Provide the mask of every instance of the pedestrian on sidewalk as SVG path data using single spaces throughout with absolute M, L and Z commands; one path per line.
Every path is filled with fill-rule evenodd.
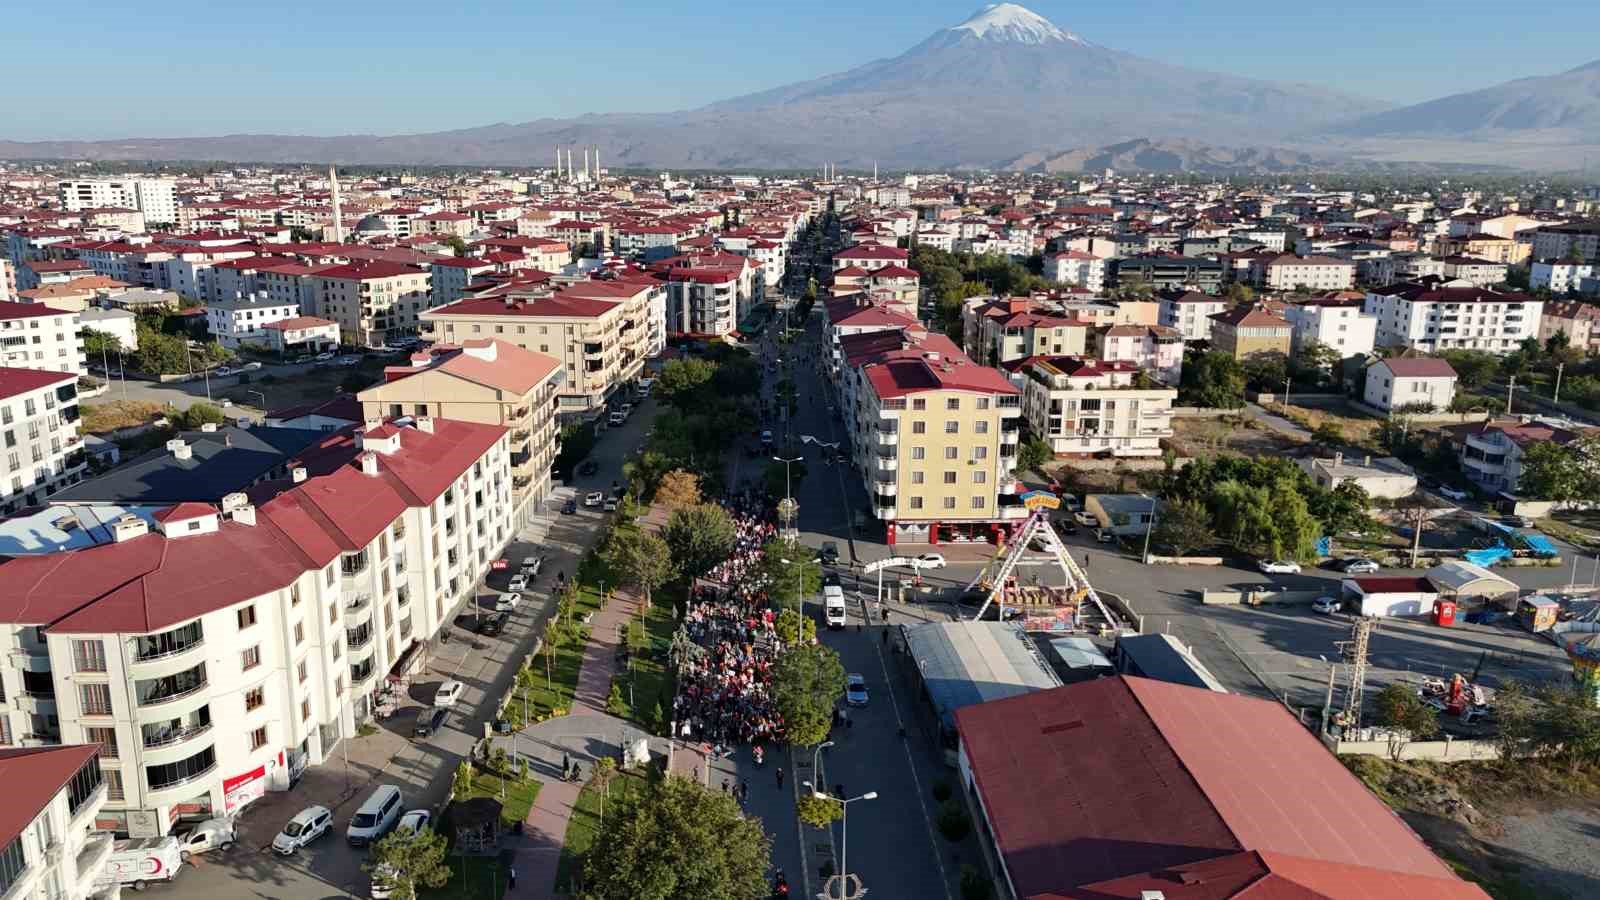
M 508 889 L 514 889 L 515 887 L 517 875 L 514 867 L 510 867 L 508 870 Z
M 776 780 L 777 788 L 782 789 L 784 781 L 784 772 L 781 767 L 776 769 Z
M 748 780 L 742 780 L 739 787 L 740 791 L 740 798 L 741 802 L 748 802 L 749 794 L 749 785 Z

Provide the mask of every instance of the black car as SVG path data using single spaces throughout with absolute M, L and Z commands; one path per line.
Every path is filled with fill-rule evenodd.
M 598 470 L 598 464 L 592 460 L 585 460 L 577 466 L 576 473 L 578 476 L 585 477 L 594 475 Z
M 838 546 L 836 542 L 828 541 L 821 544 L 820 559 L 822 563 L 829 565 L 836 564 L 839 560 L 840 556 Z
M 828 572 L 822 576 L 821 584 L 824 588 L 831 586 L 836 587 L 841 587 L 840 577 L 835 573 Z
M 565 515 L 571 515 L 576 514 L 578 507 L 576 499 L 568 499 L 561 508 L 561 513 Z
M 479 629 L 479 633 L 486 636 L 496 636 L 502 632 L 510 616 L 509 612 L 498 612 L 484 619 Z

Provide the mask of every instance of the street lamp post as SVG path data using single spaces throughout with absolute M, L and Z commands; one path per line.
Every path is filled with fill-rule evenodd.
M 773 456 L 772 460 L 785 464 L 785 502 L 781 510 L 788 520 L 788 539 L 792 541 L 797 538 L 794 521 L 795 507 L 792 492 L 792 472 L 791 465 L 804 459 L 803 455 L 798 455 L 792 458 Z
M 848 841 L 848 804 L 859 801 L 878 799 L 877 791 L 870 791 L 854 798 L 833 797 L 819 790 L 810 782 L 804 782 L 805 786 L 811 789 L 813 798 L 838 800 L 841 804 L 843 811 L 841 819 L 840 870 L 837 876 L 839 887 L 839 900 L 845 900 L 849 886 L 848 880 L 849 876 L 847 859 Z

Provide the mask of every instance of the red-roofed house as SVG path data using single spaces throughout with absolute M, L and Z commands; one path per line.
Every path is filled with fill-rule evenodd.
M 1600 429 L 1574 429 L 1536 419 L 1526 422 L 1516 419 L 1504 419 L 1446 427 L 1445 432 L 1455 447 L 1462 473 L 1472 481 L 1491 491 L 1515 493 L 1519 485 L 1523 458 L 1528 448 L 1539 443 L 1568 444 L 1581 437 L 1600 435 Z
M 79 431 L 79 410 L 75 374 L 39 369 L 0 367 L 0 416 L 4 421 L 9 454 L 14 462 L 8 477 L 0 480 L 0 516 L 37 505 L 52 493 L 81 480 L 87 464 Z
M 834 254 L 832 267 L 835 271 L 852 266 L 872 270 L 892 265 L 907 266 L 909 262 L 909 251 L 893 246 L 887 246 L 873 243 L 854 246 Z
M 1023 409 L 1032 433 L 1047 441 L 1058 458 L 1151 457 L 1161 455 L 1161 439 L 1172 437 L 1171 417 L 1177 389 L 1158 383 L 1134 361 L 1106 361 L 1085 357 L 1037 356 L 1012 365 L 1024 394 Z
M 1087 339 L 1091 323 L 1067 315 L 1059 305 L 1035 301 L 1027 297 L 977 297 L 964 301 L 962 311 L 964 350 L 974 359 L 986 365 L 999 365 L 1037 355 L 1081 355 L 1087 352 Z
M 1259 303 L 1254 305 L 1240 305 L 1211 316 L 1211 339 L 1214 350 L 1226 353 L 1239 360 L 1276 355 L 1287 358 L 1291 350 L 1293 328 L 1283 316 L 1269 310 L 1265 305 Z
M 6 801 L 0 808 L 0 885 L 6 896 L 21 898 L 53 896 L 76 898 L 103 895 L 100 879 L 113 848 L 112 836 L 101 830 L 99 817 L 108 795 L 98 759 L 101 745 L 36 746 L 20 747 L 21 737 L 7 731 L 7 718 L 0 713 L 0 783 L 6 784 Z
M 340 344 L 340 332 L 338 324 L 331 320 L 310 316 L 298 316 L 272 322 L 262 326 L 263 341 L 267 347 L 281 354 L 316 353 L 337 348 Z
M 1453 401 L 1458 376 L 1446 360 L 1437 358 L 1398 358 L 1381 359 L 1367 368 L 1363 398 L 1366 404 L 1386 412 L 1391 412 L 1409 407 L 1426 407 L 1430 411 L 1444 411 L 1449 409 Z
M 233 814 L 267 790 L 285 790 L 302 767 L 320 764 L 372 714 L 379 685 L 403 686 L 422 660 L 423 648 L 462 608 L 513 535 L 509 433 L 505 427 L 422 417 L 406 425 L 374 423 L 329 433 L 283 478 L 226 495 L 219 504 L 188 502 L 80 526 L 93 533 L 90 545 L 0 561 L 0 634 L 27 659 L 27 691 L 53 695 L 52 707 L 6 705 L 0 716 L 11 733 L 107 747 L 99 763 L 110 789 L 98 824 L 106 830 L 167 834 L 194 820 Z M 0 661 L 7 697 L 23 694 L 23 674 Z M 0 775 L 13 793 L 19 788 L 0 762 Z
M 420 315 L 433 304 L 431 270 L 411 264 L 374 259 L 357 261 L 320 270 L 313 277 L 314 306 L 303 312 L 337 322 L 343 333 L 362 346 L 381 346 L 392 337 L 416 334 Z
M 1380 898 L 1488 900 L 1484 891 L 1458 878 L 1394 812 L 1373 795 L 1277 702 L 1143 678 L 1116 676 L 964 707 L 955 712 L 961 791 L 982 822 L 1008 896 L 1024 900 L 1102 900 L 1161 896 L 1171 900 L 1376 900 Z
M 48 370 L 79 375 L 84 371 L 84 359 L 78 314 L 57 309 L 43 303 L 0 302 L 0 366 Z

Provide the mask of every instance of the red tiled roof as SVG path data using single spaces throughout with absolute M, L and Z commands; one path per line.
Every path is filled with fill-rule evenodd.
M 6 785 L 6 802 L 0 805 L 0 846 L 6 846 L 16 839 L 51 802 L 59 791 L 68 784 L 76 773 L 94 758 L 101 748 L 98 744 L 24 748 L 0 747 L 0 784 Z
M 299 316 L 293 318 L 278 320 L 264 324 L 262 328 L 278 331 L 296 330 L 319 327 L 323 327 L 338 324 L 330 320 L 311 316 Z
M 39 303 L 27 303 L 0 301 L 0 320 L 22 319 L 46 316 L 57 316 L 70 315 L 71 313 Z
M 1392 358 L 1379 361 L 1398 377 L 1456 377 L 1456 373 L 1446 360 L 1437 358 Z
M 0 399 L 8 398 L 58 384 L 76 382 L 76 374 L 12 367 L 0 367 Z
M 1145 891 L 1158 890 L 1166 900 L 1329 900 L 1335 898 L 1354 900 L 1485 900 L 1489 896 L 1476 885 L 1458 879 L 1391 872 L 1353 864 L 1335 863 L 1268 851 L 1250 851 L 1113 879 L 1057 893 L 1064 900 L 1141 900 Z
M 316 273 L 321 277 L 339 279 L 364 281 L 408 275 L 426 274 L 426 270 L 414 265 L 377 259 L 354 262 L 329 268 Z
M 157 521 L 164 524 L 169 522 L 186 520 L 203 516 L 218 514 L 218 509 L 209 504 L 198 502 L 183 502 L 159 511 L 153 516 Z
M 602 315 L 616 307 L 618 302 L 578 297 L 565 297 L 559 295 L 529 299 L 517 299 L 509 306 L 503 298 L 489 297 L 465 299 L 428 311 L 427 316 L 494 316 L 543 317 L 594 317 Z

